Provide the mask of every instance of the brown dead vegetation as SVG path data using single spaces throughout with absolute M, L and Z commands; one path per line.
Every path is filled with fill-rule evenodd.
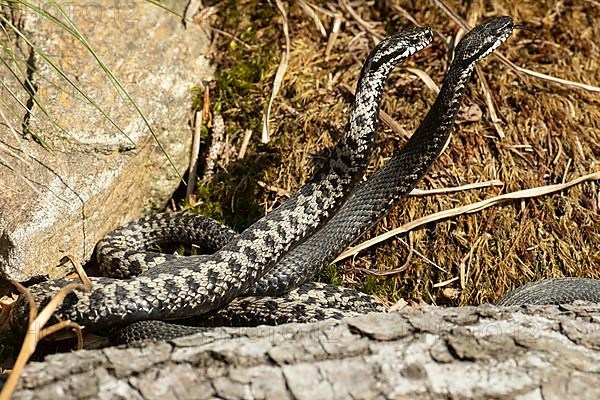
M 436 31 L 433 46 L 419 53 L 391 75 L 382 107 L 402 129 L 412 133 L 434 100 L 435 92 L 408 67 L 419 69 L 440 85 L 448 63 L 452 43 L 459 33 L 459 26 L 433 1 L 380 1 L 296 2 L 286 6 L 290 42 L 286 73 L 271 110 L 269 144 L 261 144 L 262 112 L 272 92 L 273 82 L 285 45 L 283 19 L 276 6 L 252 0 L 219 4 L 211 22 L 229 34 L 217 36 L 217 64 L 221 67 L 218 98 L 225 121 L 228 140 L 238 149 L 249 128 L 254 132 L 249 145 L 247 159 L 270 157 L 269 163 L 245 168 L 243 159 L 220 174 L 236 182 L 199 198 L 201 202 L 221 204 L 218 215 L 228 222 L 228 216 L 253 208 L 266 213 L 303 184 L 342 133 L 352 100 L 345 88 L 355 84 L 362 62 L 378 38 L 411 25 L 411 19 Z M 599 184 L 593 179 L 558 193 L 496 205 L 474 214 L 461 215 L 427 225 L 403 237 L 397 237 L 337 264 L 337 270 L 329 270 L 325 279 L 365 289 L 392 304 L 403 298 L 433 303 L 472 304 L 495 301 L 509 288 L 544 277 L 581 276 L 600 278 L 600 249 Z M 425 189 L 442 188 L 493 180 L 500 180 L 504 185 L 452 193 L 408 198 L 365 236 L 364 240 L 421 217 L 515 191 L 566 182 L 599 171 L 600 143 L 600 94 L 526 76 L 508 69 L 498 58 L 490 57 L 480 64 L 489 91 L 483 91 L 480 77 L 474 77 L 465 97 L 451 144 L 418 188 Z M 476 1 L 447 4 L 472 25 L 490 16 L 509 15 L 532 29 L 518 31 L 497 51 L 520 67 L 596 87 L 600 86 L 600 6 L 592 1 Z M 382 124 L 368 172 L 376 171 L 407 139 L 399 129 L 393 130 Z M 234 90 L 222 88 L 242 76 L 256 78 L 236 83 Z M 258 77 L 241 68 L 256 66 Z M 393 274 L 371 274 L 376 270 L 393 270 Z M 492 121 L 491 113 L 497 114 L 497 124 Z M 252 196 L 256 202 L 241 201 Z

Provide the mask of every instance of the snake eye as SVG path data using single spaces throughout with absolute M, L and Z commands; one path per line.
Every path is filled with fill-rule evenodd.
M 510 35 L 514 28 L 514 24 L 511 17 L 504 16 L 490 19 L 468 32 L 458 44 L 455 50 L 455 61 L 466 65 L 473 64 L 489 54 L 504 42 Z

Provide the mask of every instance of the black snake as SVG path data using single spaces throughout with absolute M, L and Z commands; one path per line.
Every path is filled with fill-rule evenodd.
M 488 21 L 469 32 L 456 47 L 454 58 L 437 99 L 418 129 L 401 151 L 390 160 L 386 166 L 349 194 L 364 173 L 377 125 L 380 102 L 385 81 L 397 63 L 427 46 L 432 41 L 432 32 L 426 28 L 415 28 L 390 36 L 377 45 L 366 60 L 360 75 L 353 107 L 345 133 L 325 166 L 288 201 L 239 234 L 208 218 L 183 214 L 161 214 L 135 221 L 111 233 L 97 245 L 97 253 L 102 271 L 118 278 L 92 278 L 92 292 L 76 292 L 68 296 L 56 313 L 59 318 L 74 321 L 95 332 L 128 325 L 125 336 L 136 339 L 147 336 L 161 337 L 191 333 L 196 328 L 178 328 L 154 320 L 179 320 L 200 315 L 203 324 L 249 324 L 311 321 L 381 310 L 382 306 L 371 298 L 353 290 L 309 282 L 322 267 L 332 262 L 335 257 L 385 214 L 402 196 L 411 191 L 446 145 L 467 83 L 477 62 L 490 53 L 510 36 L 515 26 L 509 17 L 499 17 Z M 145 251 L 146 247 L 169 242 L 194 243 L 215 254 L 183 257 Z M 34 285 L 30 289 L 36 300 L 43 304 L 69 280 L 61 279 Z M 22 295 L 11 311 L 10 322 L 14 330 L 24 330 L 27 305 Z M 596 285 L 591 291 L 600 293 Z

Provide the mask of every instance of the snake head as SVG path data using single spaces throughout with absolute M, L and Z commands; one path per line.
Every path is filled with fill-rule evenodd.
M 460 63 L 466 67 L 471 66 L 489 54 L 502 44 L 511 34 L 515 26 L 511 17 L 503 16 L 489 19 L 466 34 L 456 47 L 454 61 Z
M 423 27 L 414 27 L 403 31 L 395 33 L 379 42 L 371 52 L 363 68 L 363 74 L 368 73 L 380 73 L 385 75 L 391 71 L 397 63 L 423 49 L 432 43 L 433 36 L 432 32 L 429 28 Z

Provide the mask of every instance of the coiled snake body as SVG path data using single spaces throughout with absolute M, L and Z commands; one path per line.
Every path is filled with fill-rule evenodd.
M 238 324 L 276 323 L 325 319 L 384 309 L 368 296 L 352 290 L 307 282 L 372 225 L 417 184 L 447 143 L 462 96 L 475 64 L 506 40 L 514 28 L 511 18 L 501 17 L 486 22 L 469 32 L 457 46 L 454 59 L 436 101 L 418 129 L 403 148 L 386 166 L 348 195 L 364 172 L 376 129 L 378 112 L 385 80 L 396 64 L 431 43 L 432 33 L 428 28 L 415 28 L 389 37 L 376 46 L 367 59 L 361 71 L 354 104 L 345 133 L 326 165 L 297 193 L 285 203 L 238 235 L 231 230 L 207 218 L 182 214 L 161 214 L 136 221 L 114 231 L 99 243 L 97 249 L 101 269 L 119 278 L 92 278 L 92 292 L 76 292 L 68 296 L 56 313 L 60 318 L 74 321 L 93 331 L 135 323 L 125 330 L 129 338 L 161 337 L 191 333 L 193 328 L 175 328 L 159 322 L 137 322 L 142 321 L 183 319 L 199 315 L 206 324 L 228 321 Z M 195 242 L 207 251 L 217 251 L 210 255 L 180 257 L 143 251 L 151 244 Z M 39 284 L 30 288 L 36 300 L 42 304 L 69 281 L 62 279 Z M 22 295 L 11 311 L 10 322 L 14 329 L 23 330 L 26 318 L 26 302 Z

